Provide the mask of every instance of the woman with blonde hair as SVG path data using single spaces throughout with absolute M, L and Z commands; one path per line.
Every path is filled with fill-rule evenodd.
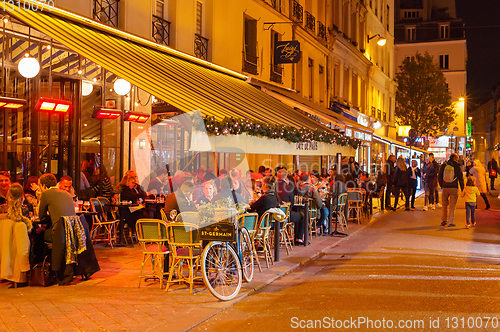
M 473 167 L 471 168 L 469 172 L 476 180 L 476 185 L 486 205 L 486 209 L 487 211 L 490 207 L 490 206 L 486 193 L 488 193 L 487 178 L 486 171 L 481 162 L 477 159 L 473 161 Z
M 409 205 L 409 179 L 410 175 L 404 159 L 401 155 L 397 160 L 396 165 L 394 177 L 394 181 L 395 191 L 394 190 L 395 198 L 395 203 L 393 209 L 391 210 L 396 211 L 398 203 L 400 192 L 402 190 L 405 196 L 405 210 L 408 211 L 410 210 Z
M 19 183 L 13 183 L 10 188 L 7 195 L 7 218 L 12 220 L 16 222 L 23 222 L 27 225 L 28 233 L 32 228 L 32 223 L 30 219 L 23 215 L 23 208 L 22 203 L 24 199 L 24 195 L 23 188 Z

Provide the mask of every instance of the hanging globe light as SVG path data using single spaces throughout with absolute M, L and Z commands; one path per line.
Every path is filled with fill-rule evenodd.
M 91 94 L 93 90 L 93 84 L 86 82 L 82 82 L 82 96 L 87 96 Z
M 129 93 L 131 89 L 131 83 L 123 79 L 117 79 L 114 83 L 114 88 L 115 92 L 119 95 L 125 95 Z
M 18 70 L 21 75 L 26 78 L 32 78 L 39 74 L 40 69 L 40 65 L 37 59 L 33 58 L 34 57 L 26 56 L 28 57 L 23 57 L 20 61 L 18 65 Z
M 382 124 L 380 121 L 377 121 L 372 124 L 373 129 L 377 130 L 381 128 L 382 128 L 383 125 Z

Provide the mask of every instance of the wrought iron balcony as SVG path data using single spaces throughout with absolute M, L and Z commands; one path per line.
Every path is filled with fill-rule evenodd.
M 153 15 L 152 23 L 153 31 L 152 29 L 152 34 L 153 38 L 157 43 L 169 46 L 170 38 L 170 27 L 171 23 L 155 15 Z
M 282 78 L 282 72 L 283 70 L 282 65 L 278 64 L 273 64 L 270 76 L 270 80 L 274 82 L 282 84 L 283 83 Z
M 293 20 L 299 22 L 303 23 L 303 7 L 295 0 L 293 0 L 293 10 L 292 12 L 293 16 Z
M 93 15 L 94 19 L 102 23 L 112 26 L 117 27 L 118 25 L 118 4 L 119 0 L 94 0 Z
M 243 53 L 243 71 L 256 75 L 258 74 L 258 69 L 257 64 L 258 60 L 258 56 L 249 54 L 248 51 Z
M 310 13 L 306 11 L 306 27 L 314 32 L 315 32 L 315 26 L 316 21 L 314 16 Z
M 200 36 L 202 35 L 195 34 L 194 45 L 194 53 L 196 57 L 206 60 L 208 60 L 208 44 L 209 40 L 207 38 Z
M 326 26 L 322 23 L 319 20 L 318 22 L 318 37 L 319 37 L 324 41 L 326 42 L 327 41 L 327 37 Z

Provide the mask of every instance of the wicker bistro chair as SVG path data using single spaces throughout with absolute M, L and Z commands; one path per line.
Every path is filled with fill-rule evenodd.
M 111 248 L 113 248 L 113 244 L 116 240 L 116 227 L 119 220 L 108 220 L 107 216 L 100 201 L 95 198 L 90 198 L 91 211 L 98 214 L 93 216 L 93 223 L 91 233 L 91 237 L 94 244 L 98 242 L 106 242 L 110 244 Z
M 379 206 L 380 211 L 383 210 L 384 206 L 383 203 L 384 205 L 383 199 L 385 191 L 386 186 L 384 185 L 383 185 L 378 192 L 374 193 L 372 197 L 378 199 Z
M 167 225 L 164 221 L 156 219 L 138 219 L 136 226 L 136 230 L 139 243 L 143 251 L 141 270 L 139 280 L 139 287 L 140 287 L 142 279 L 159 279 L 160 283 L 160 288 L 163 288 L 163 281 L 166 274 L 164 271 L 165 258 L 168 253 L 167 232 Z M 146 263 L 149 259 L 151 262 L 151 274 L 147 275 L 144 275 L 144 270 Z
M 177 214 L 175 221 L 178 222 L 191 223 L 189 224 L 199 225 L 200 223 L 200 221 L 198 217 L 198 212 L 187 211 L 179 214 Z
M 255 245 L 255 237 L 257 233 L 259 225 L 259 219 L 257 213 L 246 213 L 238 216 L 238 227 L 244 227 L 248 230 L 252 244 L 252 252 L 254 259 L 258 266 L 259 272 L 262 272 L 261 266 L 258 257 L 257 251 Z
M 309 204 L 309 237 L 312 238 L 313 234 L 317 237 L 317 228 L 316 223 L 318 218 L 319 218 L 318 214 L 318 210 L 316 202 L 313 198 L 308 198 Z
M 346 211 L 347 207 L 347 199 L 348 195 L 349 194 L 345 193 L 338 196 L 338 199 L 336 211 L 336 218 L 337 218 L 336 222 L 341 226 L 342 230 L 347 229 L 348 226 L 347 223 Z M 347 213 L 348 215 L 348 210 Z
M 260 251 L 263 255 L 266 262 L 266 265 L 269 269 L 269 262 L 273 265 L 273 260 L 271 252 L 270 237 L 271 222 L 273 221 L 272 213 L 266 211 L 261 217 L 258 223 L 258 227 L 256 232 L 254 236 L 254 241 L 257 248 L 262 248 Z
M 348 208 L 349 214 L 348 221 L 357 221 L 359 225 L 361 221 L 361 216 L 363 208 L 364 200 L 363 193 L 358 189 L 354 190 L 349 190 L 347 194 L 348 194 Z
M 164 208 L 161 208 L 160 211 L 161 219 L 166 222 L 168 223 L 172 220 L 169 220 L 166 213 Z
M 284 245 L 287 253 L 289 256 L 289 249 L 293 250 L 292 244 L 294 240 L 293 233 L 294 232 L 293 225 L 290 220 L 290 215 L 291 203 L 287 202 L 280 205 L 279 209 L 285 213 L 285 217 L 283 221 L 280 222 L 280 245 Z
M 198 226 L 194 224 L 183 222 L 172 222 L 167 225 L 167 236 L 171 254 L 171 258 L 168 281 L 167 280 L 166 290 L 167 292 L 171 283 L 180 282 L 187 282 L 190 286 L 190 293 L 192 293 L 194 281 L 203 278 L 200 276 L 196 276 L 196 272 L 199 270 L 202 247 L 199 237 Z M 177 276 L 176 280 L 173 278 L 175 273 Z M 183 271 L 186 267 L 188 271 Z

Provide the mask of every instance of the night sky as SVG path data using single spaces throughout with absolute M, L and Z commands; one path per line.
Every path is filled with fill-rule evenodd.
M 500 0 L 456 0 L 457 16 L 462 19 L 465 24 L 465 34 L 467 41 L 468 58 L 467 69 L 467 85 L 468 107 L 470 111 L 492 98 L 492 92 L 494 88 L 500 81 Z

